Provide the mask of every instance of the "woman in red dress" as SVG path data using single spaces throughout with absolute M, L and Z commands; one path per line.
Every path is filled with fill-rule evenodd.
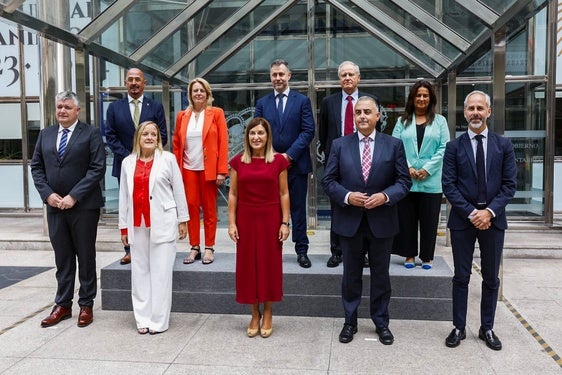
M 290 205 L 287 178 L 287 169 L 290 163 L 281 155 L 273 152 L 270 124 L 263 118 L 253 118 L 246 127 L 243 153 L 236 156 L 231 160 L 230 187 L 228 203 L 229 236 L 236 244 L 236 302 L 252 305 L 252 318 L 247 329 L 247 336 L 254 337 L 260 334 L 265 338 L 272 334 L 272 302 L 281 301 L 283 295 L 282 256 L 282 244 L 289 236 L 289 225 Z M 259 310 L 262 303 L 263 309 Z

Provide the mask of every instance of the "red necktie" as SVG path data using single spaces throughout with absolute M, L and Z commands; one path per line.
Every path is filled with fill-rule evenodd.
M 349 95 L 346 99 L 348 102 L 346 106 L 344 122 L 344 136 L 353 133 L 354 129 L 353 110 L 353 97 Z

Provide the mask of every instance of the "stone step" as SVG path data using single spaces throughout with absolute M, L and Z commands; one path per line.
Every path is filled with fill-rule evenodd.
M 203 265 L 200 261 L 190 265 L 181 264 L 187 253 L 178 252 L 174 266 L 172 311 L 177 312 L 224 314 L 246 314 L 249 310 L 249 306 L 235 303 L 235 254 L 230 253 L 217 254 L 214 263 L 210 265 Z M 402 319 L 444 321 L 450 321 L 452 316 L 451 282 L 453 273 L 448 265 L 442 257 L 435 257 L 433 270 L 424 270 L 419 267 L 409 270 L 402 266 L 403 258 L 392 255 L 390 270 L 392 289 L 392 296 L 389 308 L 391 319 Z M 341 283 L 343 267 L 330 268 L 326 267 L 327 255 L 309 255 L 313 267 L 304 270 L 297 264 L 295 255 L 285 254 L 283 258 L 284 282 L 284 296 L 283 301 L 274 305 L 275 315 L 294 316 L 343 317 L 343 310 L 341 298 Z M 130 265 L 121 265 L 116 261 L 101 270 L 101 282 L 102 310 L 132 310 L 130 282 Z M 360 318 L 369 318 L 369 269 L 365 267 L 363 279 L 363 297 L 358 313 Z

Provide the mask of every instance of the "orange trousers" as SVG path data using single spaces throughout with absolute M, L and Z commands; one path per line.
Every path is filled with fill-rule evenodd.
M 206 181 L 204 171 L 193 171 L 182 168 L 182 172 L 184 187 L 186 195 L 189 215 L 188 228 L 189 242 L 191 246 L 195 246 L 200 245 L 200 213 L 201 207 L 203 212 L 205 247 L 213 247 L 215 244 L 217 221 L 217 199 L 218 189 L 216 184 L 216 180 Z

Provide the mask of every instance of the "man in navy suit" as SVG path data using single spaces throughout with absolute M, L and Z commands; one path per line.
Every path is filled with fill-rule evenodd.
M 309 244 L 307 233 L 307 207 L 308 175 L 312 170 L 312 163 L 310 153 L 310 144 L 313 140 L 315 127 L 310 100 L 305 96 L 295 91 L 289 89 L 289 82 L 291 75 L 288 63 L 284 60 L 275 60 L 270 66 L 270 78 L 274 88 L 274 92 L 262 98 L 257 101 L 254 116 L 266 118 L 272 127 L 273 145 L 275 151 L 281 153 L 291 163 L 288 173 L 291 219 L 293 227 L 292 239 L 295 244 L 295 250 L 297 254 L 297 260 L 300 266 L 306 268 L 311 267 L 311 262 L 307 255 Z
M 487 120 L 491 114 L 491 106 L 490 97 L 482 91 L 474 91 L 468 94 L 464 102 L 464 115 L 468 123 L 468 130 L 458 138 L 449 142 L 445 149 L 442 179 L 443 191 L 452 207 L 448 221 L 454 262 L 453 293 L 453 322 L 454 328 L 446 339 L 446 347 L 457 347 L 466 336 L 466 322 L 468 291 L 475 243 L 478 239 L 481 254 L 482 292 L 480 309 L 481 321 L 479 336 L 492 350 L 501 350 L 502 344 L 493 331 L 495 312 L 498 297 L 499 281 L 498 275 L 507 224 L 505 208 L 516 192 L 516 166 L 514 152 L 510 140 L 493 133 L 487 127 Z M 478 173 L 480 163 L 482 173 Z
M 350 61 L 343 61 L 338 68 L 338 75 L 342 90 L 328 96 L 323 99 L 321 104 L 318 122 L 319 137 L 320 147 L 319 151 L 324 153 L 324 164 L 328 160 L 332 143 L 337 138 L 354 132 L 353 107 L 359 97 L 370 95 L 358 90 L 357 86 L 360 80 L 360 70 L 357 64 Z M 330 229 L 330 246 L 331 256 L 327 262 L 327 267 L 337 267 L 342 261 L 342 254 L 339 239 L 332 229 Z M 368 267 L 368 261 L 365 257 L 364 266 Z M 333 216 L 333 202 L 331 202 L 331 211 Z
M 357 132 L 334 140 L 321 185 L 334 203 L 334 213 L 332 219 L 332 229 L 339 235 L 343 256 L 342 298 L 345 315 L 345 323 L 338 340 L 343 343 L 351 342 L 357 330 L 357 310 L 361 300 L 364 247 L 366 243 L 370 267 L 370 314 L 382 344 L 391 345 L 395 339 L 389 328 L 389 318 L 388 307 L 391 295 L 389 268 L 393 238 L 398 233 L 398 215 L 396 203 L 407 195 L 412 183 L 410 178 L 403 145 L 398 139 L 376 131 L 375 127 L 380 117 L 378 102 L 373 97 L 360 97 L 355 105 L 354 118 Z
M 122 160 L 132 152 L 134 132 L 139 124 L 145 121 L 153 121 L 158 125 L 162 140 L 162 144 L 166 146 L 167 140 L 167 129 L 164 110 L 162 104 L 143 95 L 146 82 L 143 72 L 136 68 L 132 68 L 127 72 L 125 83 L 128 93 L 127 97 L 111 103 L 108 108 L 106 117 L 106 141 L 114 156 L 113 161 L 112 176 L 119 178 L 121 169 Z M 120 261 L 121 265 L 130 263 L 130 247 L 124 247 L 125 255 Z
M 85 327 L 93 321 L 92 309 L 97 290 L 96 263 L 96 251 L 95 247 L 100 210 L 103 204 L 100 182 L 104 175 L 106 167 L 106 156 L 102 138 L 99 129 L 78 121 L 78 115 L 80 110 L 78 97 L 73 92 L 65 91 L 56 95 L 56 116 L 58 124 L 41 130 L 35 148 L 31 163 L 31 171 L 35 185 L 42 199 L 47 205 L 47 217 L 50 241 L 54 250 L 56 268 L 57 290 L 54 307 L 50 315 L 41 322 L 42 327 L 54 326 L 63 320 L 71 317 L 74 291 L 76 268 L 78 259 L 78 276 L 80 284 L 78 303 L 80 307 L 78 326 Z

